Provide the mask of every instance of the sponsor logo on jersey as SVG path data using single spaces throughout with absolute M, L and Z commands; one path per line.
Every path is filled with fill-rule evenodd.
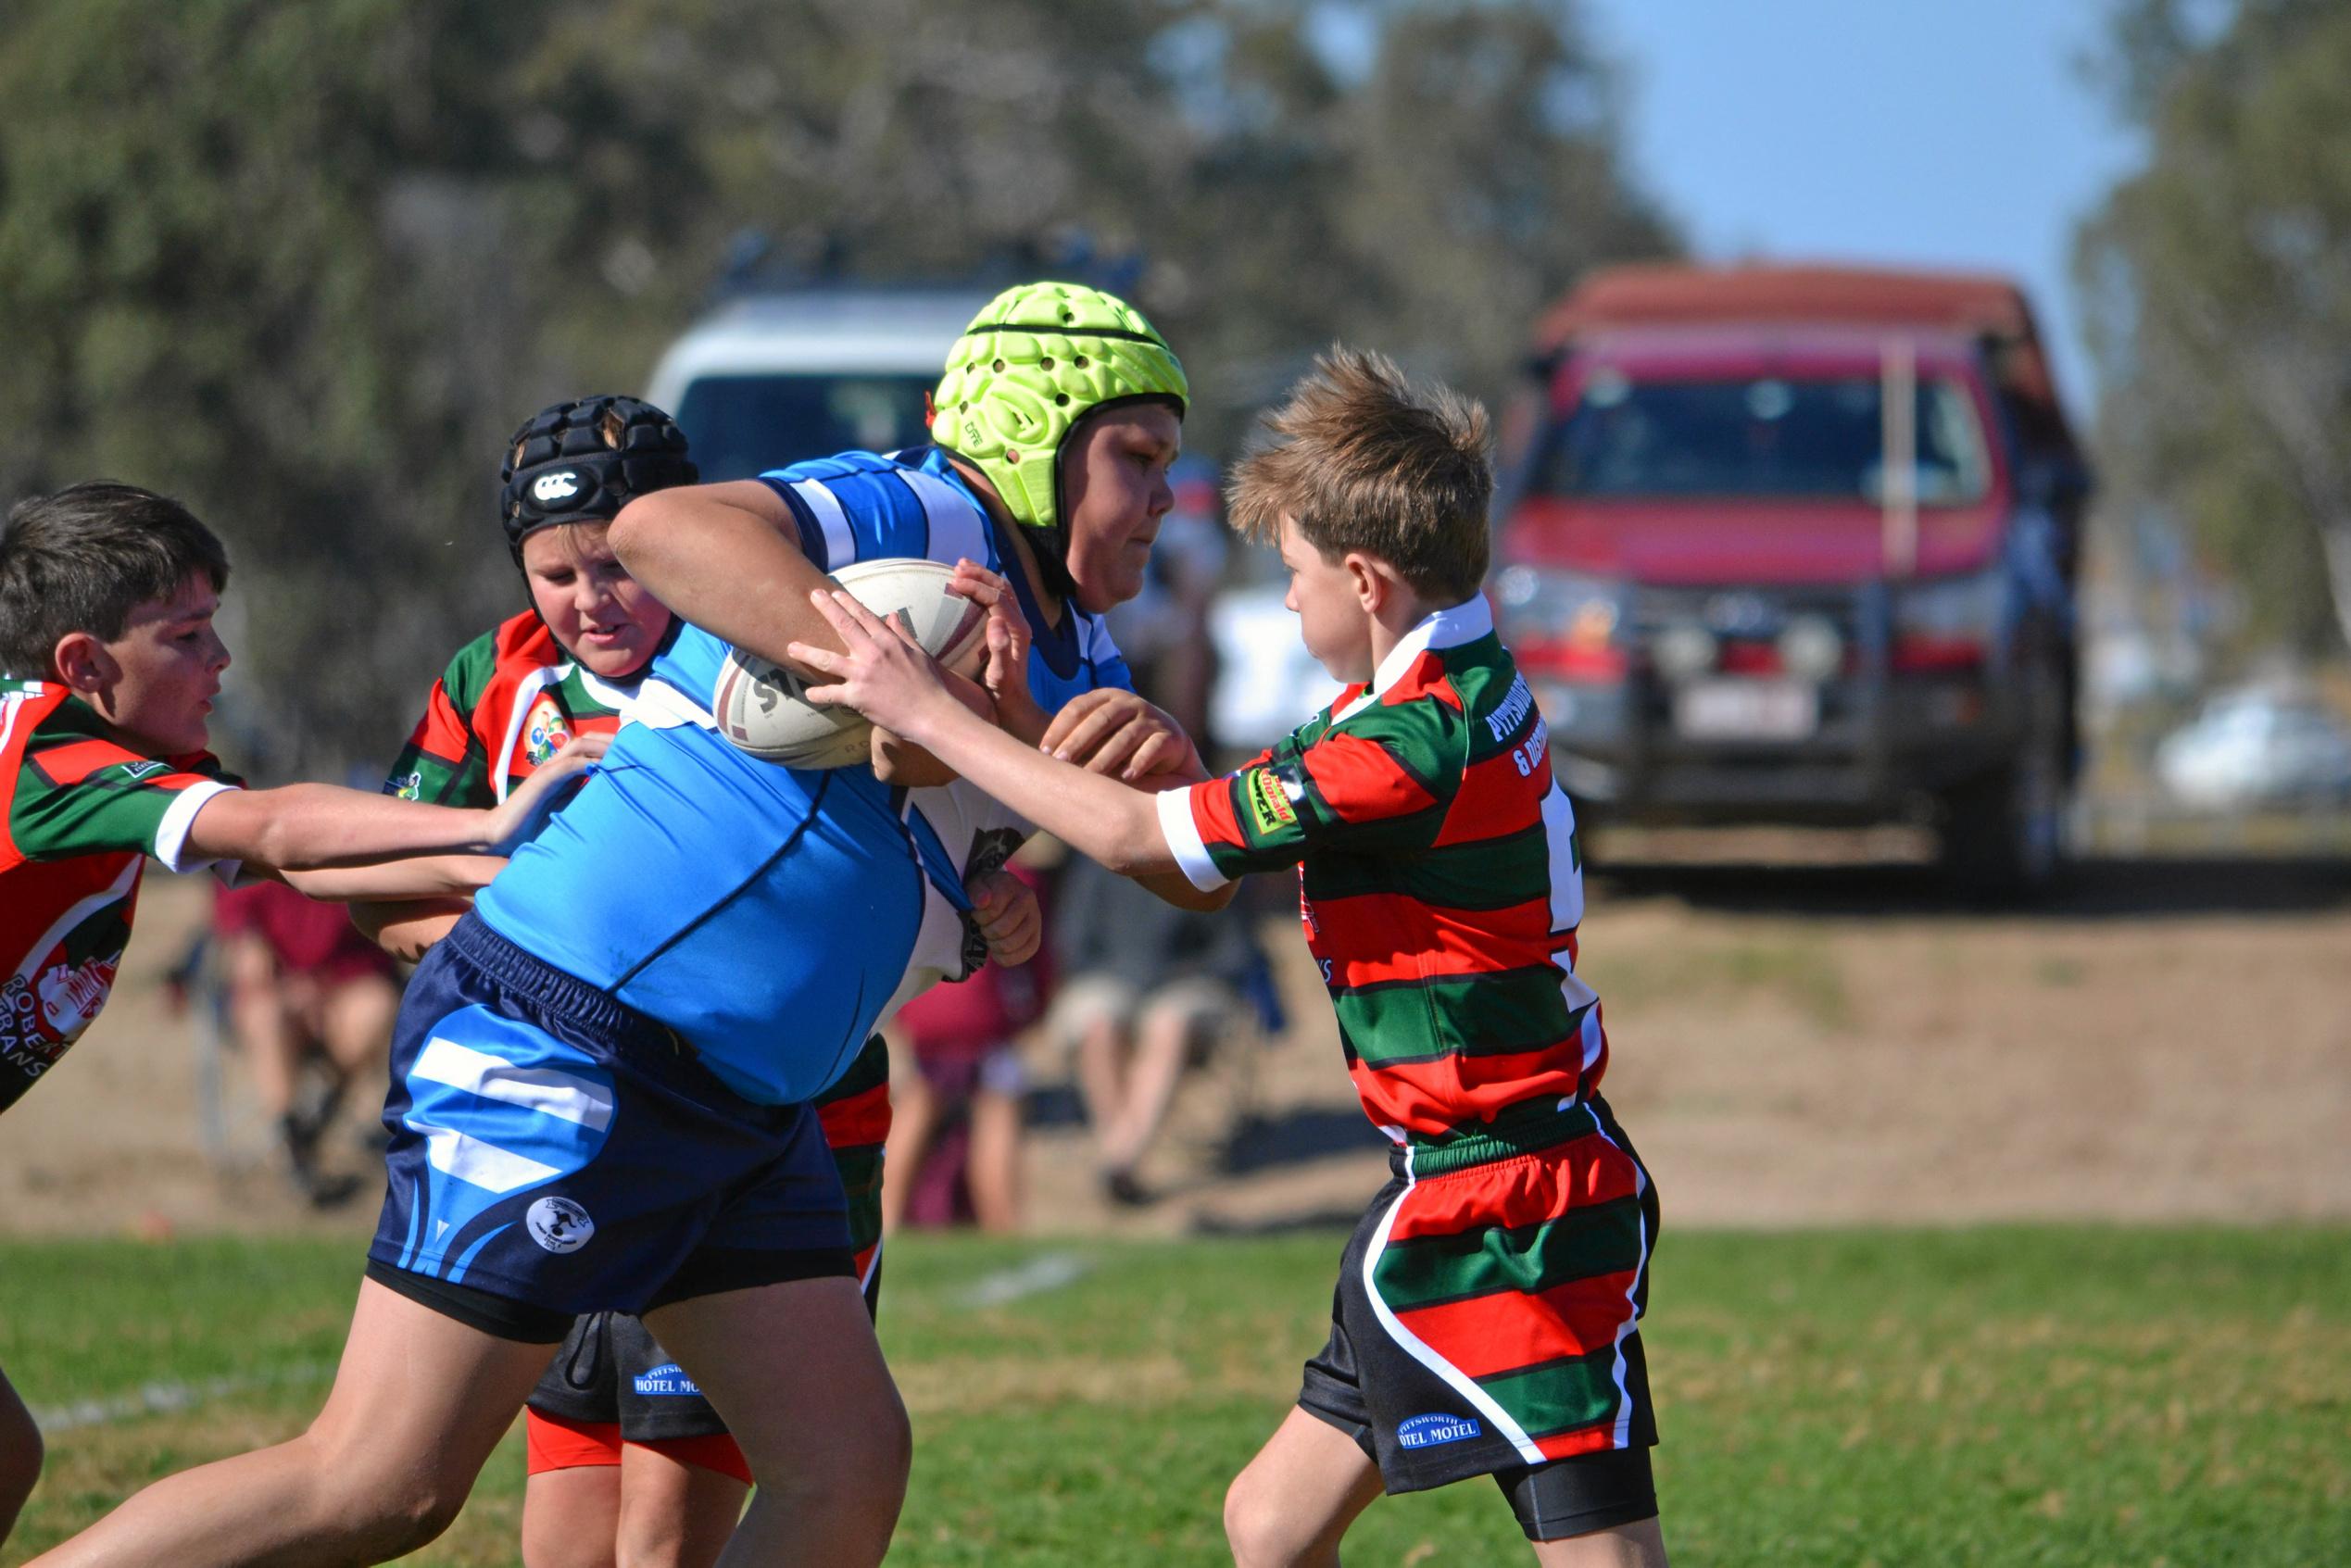
M 1482 1424 L 1476 1418 L 1442 1413 L 1425 1413 L 1406 1419 L 1396 1428 L 1399 1447 L 1407 1449 L 1415 1449 L 1483 1436 Z
M 698 1397 L 701 1393 L 697 1384 L 674 1362 L 668 1362 L 634 1376 L 633 1381 L 635 1392 L 641 1397 Z
M 565 1254 L 578 1250 L 593 1237 L 596 1226 L 585 1210 L 574 1201 L 558 1196 L 539 1198 L 527 1211 L 525 1221 L 531 1237 L 541 1247 L 551 1253 Z
M 1252 819 L 1259 834 L 1268 837 L 1296 823 L 1296 814 L 1287 789 L 1271 769 L 1260 769 L 1251 774 L 1246 792 Z
M 525 732 L 524 752 L 527 759 L 534 767 L 545 764 L 574 737 L 566 716 L 553 698 L 542 696 L 533 708 Z
M 544 505 L 571 499 L 578 494 L 581 487 L 577 474 L 572 470 L 561 470 L 543 475 L 533 483 L 532 491 L 534 498 Z
M 169 768 L 169 763 L 162 760 L 148 760 L 123 765 L 123 775 L 126 780 L 136 781 Z

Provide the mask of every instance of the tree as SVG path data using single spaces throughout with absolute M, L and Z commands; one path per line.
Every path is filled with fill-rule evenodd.
M 2172 0 L 2131 0 L 2117 10 L 2102 69 L 2120 113 L 2148 133 L 2149 164 L 2117 188 L 2078 234 L 2077 258 L 2106 386 L 2100 419 L 2109 470 L 2122 495 L 2168 504 L 2244 588 L 2255 635 L 2307 650 L 2351 640 L 2351 10 L 2318 0 L 2240 0 L 2215 29 L 2194 25 L 2207 12 Z
M 1536 308 L 1595 260 L 1671 248 L 1670 231 L 1622 175 L 1609 73 L 1582 43 L 1570 0 L 1472 0 L 1422 6 L 1358 0 L 683 0 L 656 7 L 608 0 L 17 0 L 0 44 L 0 331 L 15 373 L 12 441 L 0 446 L 0 488 L 10 496 L 105 473 L 183 495 L 223 532 L 236 562 L 238 750 L 269 772 L 387 758 L 441 659 L 522 599 L 490 522 L 498 443 L 532 409 L 557 397 L 637 387 L 661 345 L 696 314 L 748 232 L 798 270 L 883 282 L 1038 271 L 1037 251 L 1083 233 L 1100 257 L 1133 258 L 1132 292 L 1182 346 L 1200 395 L 1188 437 L 1215 452 L 1314 349 L 1340 335 L 1384 347 L 1490 395 L 1504 384 Z M 1336 18 L 1361 47 L 1329 46 Z

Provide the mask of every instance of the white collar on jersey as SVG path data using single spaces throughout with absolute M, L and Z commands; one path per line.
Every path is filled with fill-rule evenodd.
M 1400 682 L 1424 651 L 1458 646 L 1490 634 L 1494 629 L 1490 608 L 1482 592 L 1461 604 L 1435 611 L 1414 625 L 1379 663 L 1366 695 L 1383 696 Z

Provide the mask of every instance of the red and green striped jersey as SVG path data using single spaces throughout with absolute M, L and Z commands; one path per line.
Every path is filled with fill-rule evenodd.
M 580 733 L 612 733 L 620 724 L 612 692 L 573 662 L 534 612 L 525 610 L 460 648 L 434 686 L 426 708 L 384 786 L 386 794 L 453 807 L 485 808 L 502 801 L 509 790 Z
M 6 815 L 0 815 L 0 1110 L 22 1096 L 83 1033 L 107 999 L 131 931 L 145 858 L 151 855 L 175 871 L 192 869 L 185 840 L 197 811 L 213 796 L 237 784 L 208 754 L 166 759 L 149 757 L 121 746 L 95 711 L 60 684 L 0 676 L 0 789 L 6 790 Z
M 1583 892 L 1573 810 L 1548 766 L 1545 725 L 1481 598 L 1430 615 L 1384 658 L 1370 684 L 1349 686 L 1330 708 L 1234 775 L 1159 797 L 1161 824 L 1172 852 L 1195 884 L 1208 890 L 1243 873 L 1299 865 L 1305 934 L 1332 997 L 1350 1071 L 1367 1114 L 1394 1138 L 1427 1144 L 1477 1132 L 1515 1105 L 1568 1101 L 1593 1089 L 1604 1071 L 1607 1051 L 1597 997 L 1574 971 Z

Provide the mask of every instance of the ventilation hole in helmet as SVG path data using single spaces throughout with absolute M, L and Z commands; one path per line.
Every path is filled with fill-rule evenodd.
M 958 412 L 964 412 L 968 411 L 969 406 L 968 400 L 958 404 Z
M 1075 320 L 1075 314 L 1073 310 L 1064 306 L 1061 313 L 1061 319 L 1064 323 Z
M 609 407 L 602 413 L 597 422 L 597 433 L 607 446 L 617 450 L 622 447 L 626 430 L 626 420 L 616 408 Z
M 1040 358 L 1039 364 L 1039 369 L 1050 371 L 1054 368 L 1054 361 L 1050 356 Z
M 1087 357 L 1079 354 L 1073 361 L 1075 367 L 1081 370 L 1087 368 L 1089 362 Z
M 1020 460 L 1021 454 L 1017 448 L 1008 448 L 1005 454 L 1005 459 L 1007 463 L 1016 465 Z
M 1070 400 L 1066 394 L 1056 394 L 1055 402 L 1057 406 L 1066 406 Z
M 992 370 L 997 372 L 1002 372 L 1005 369 L 1005 363 L 1000 358 L 992 362 Z

